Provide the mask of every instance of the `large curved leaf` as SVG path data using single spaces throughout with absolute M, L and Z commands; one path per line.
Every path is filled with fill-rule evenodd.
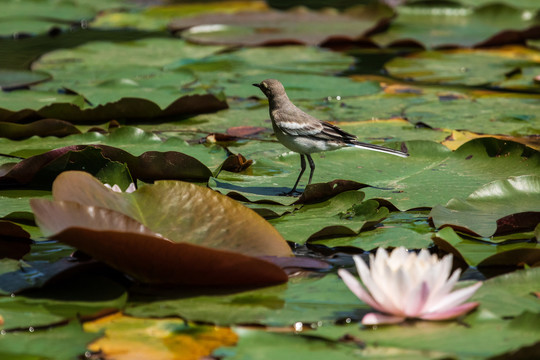
M 82 172 L 65 172 L 59 176 L 53 185 L 54 202 L 35 198 L 31 203 L 37 221 L 44 234 L 67 243 L 142 281 L 160 284 L 241 284 L 248 285 L 273 283 L 286 281 L 286 274 L 278 266 L 252 256 L 291 256 L 290 248 L 276 230 L 257 214 L 232 200 L 208 189 L 185 183 L 168 181 L 146 186 L 131 194 L 120 194 L 108 189 L 89 174 Z

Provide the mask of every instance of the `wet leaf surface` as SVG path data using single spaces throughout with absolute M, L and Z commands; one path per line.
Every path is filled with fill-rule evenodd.
M 0 337 L 0 359 L 135 357 L 134 348 L 149 357 L 172 358 L 176 355 L 231 359 L 284 358 L 312 359 L 314 354 L 331 358 L 470 359 L 534 358 L 537 352 L 539 236 L 535 189 L 521 180 L 536 178 L 539 164 L 538 77 L 538 3 L 533 0 L 410 1 L 401 5 L 391 3 L 394 17 L 387 21 L 388 9 L 350 8 L 351 0 L 331 3 L 342 10 L 270 10 L 266 3 L 230 1 L 170 4 L 121 2 L 39 1 L 5 1 L 0 21 L 0 71 L 0 165 L 3 178 L 0 188 L 0 317 L 5 334 Z M 353 253 L 367 260 L 367 251 L 400 246 L 454 256 L 453 267 L 463 270 L 462 280 L 485 281 L 473 299 L 481 303 L 476 311 L 456 321 L 434 323 L 414 322 L 371 329 L 356 324 L 370 309 L 349 291 L 335 272 L 342 267 L 354 272 Z M 299 158 L 276 141 L 269 118 L 267 100 L 251 84 L 273 77 L 283 82 L 292 101 L 308 113 L 359 136 L 359 140 L 410 152 L 408 159 L 354 149 L 314 154 L 316 169 L 312 186 L 301 182 L 299 196 L 284 196 L 298 176 Z M 101 181 L 64 184 L 62 199 L 53 200 L 49 186 L 58 175 L 72 169 L 89 171 Z M 47 229 L 38 228 L 29 200 L 49 207 Z M 233 47 L 193 44 L 186 40 L 244 44 L 273 44 L 265 47 Z M 139 190 L 130 194 L 107 191 L 100 182 L 126 189 L 133 181 Z M 444 208 L 451 216 L 431 221 L 428 216 Z M 170 22 L 182 24 L 174 36 L 164 30 Z M 280 9 L 297 4 L 272 0 L 267 3 Z M 307 8 L 318 9 L 329 4 L 309 1 Z M 89 254 L 108 262 L 121 272 L 90 258 Z M 477 199 L 467 198 L 481 190 L 492 189 Z M 264 239 L 275 236 L 281 240 L 271 246 Z M 274 223 L 274 228 L 246 207 Z M 65 243 L 84 248 L 85 254 Z

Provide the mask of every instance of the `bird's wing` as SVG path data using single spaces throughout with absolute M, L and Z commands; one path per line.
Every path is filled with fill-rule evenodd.
M 299 109 L 295 107 L 287 110 L 280 109 L 279 111 L 275 111 L 272 115 L 276 125 L 282 132 L 291 136 L 316 136 L 323 131 L 323 126 L 322 122 Z
M 322 139 L 338 141 L 347 144 L 354 142 L 358 139 L 356 136 L 345 131 L 338 127 L 327 122 L 321 122 L 323 128 L 321 134 L 317 136 Z

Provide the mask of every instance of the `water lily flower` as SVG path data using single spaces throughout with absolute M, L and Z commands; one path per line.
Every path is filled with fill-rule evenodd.
M 104 186 L 116 192 L 122 193 L 123 192 L 120 187 L 116 184 L 112 185 L 112 186 L 109 184 L 104 184 Z M 130 184 L 126 190 L 124 191 L 127 193 L 131 193 L 135 191 L 136 190 L 135 185 L 134 183 L 130 183 Z
M 390 255 L 382 248 L 378 249 L 375 256 L 370 253 L 370 269 L 359 256 L 354 256 L 354 260 L 363 285 L 351 274 L 342 268 L 338 272 L 340 277 L 355 295 L 380 313 L 367 313 L 362 320 L 362 324 L 367 325 L 389 324 L 401 322 L 408 318 L 413 318 L 427 320 L 442 320 L 453 319 L 470 311 L 478 306 L 478 302 L 463 303 L 481 286 L 482 282 L 451 292 L 461 273 L 459 269 L 450 275 L 452 264 L 452 254 L 440 259 L 423 248 L 419 253 L 409 252 L 403 246 L 393 250 Z

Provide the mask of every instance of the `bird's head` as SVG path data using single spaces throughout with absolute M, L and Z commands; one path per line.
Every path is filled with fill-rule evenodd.
M 278 80 L 274 79 L 267 79 L 258 84 L 251 84 L 254 86 L 259 88 L 266 95 L 268 99 L 272 99 L 279 96 L 286 95 L 285 90 L 283 86 Z

